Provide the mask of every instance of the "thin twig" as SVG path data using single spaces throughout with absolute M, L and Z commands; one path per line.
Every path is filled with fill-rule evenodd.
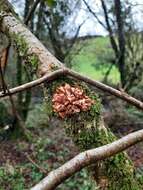
M 33 4 L 24 22 L 27 26 L 28 24 L 28 23 L 30 20 L 32 16 L 32 15 L 34 12 L 37 6 L 40 1 L 41 0 L 36 0 Z
M 83 81 L 93 86 L 94 86 L 99 89 L 105 92 L 107 92 L 127 102 L 133 105 L 142 110 L 143 110 L 143 102 L 140 101 L 133 97 L 129 95 L 125 92 L 120 91 L 109 86 L 95 80 L 93 80 L 78 73 L 74 71 L 67 69 L 67 72 L 66 70 L 67 75 L 69 75 L 73 77 Z
M 48 173 L 45 169 L 39 166 L 28 154 L 25 154 L 26 158 L 35 166 L 43 173 L 46 174 Z
M 59 76 L 62 76 L 65 72 L 65 70 L 64 69 L 60 69 L 56 71 L 54 71 L 51 73 L 47 74 L 40 78 L 30 82 L 24 84 L 14 88 L 8 90 L 10 91 L 4 94 L 3 92 L 0 92 L 0 98 L 11 95 L 17 93 L 22 92 L 20 91 L 24 91 L 31 88 L 39 85 L 45 82 L 45 81 L 49 82 L 49 81 L 53 80 Z
M 51 171 L 47 177 L 46 177 L 40 182 L 32 188 L 30 189 L 33 190 L 52 190 L 54 189 L 60 184 L 68 178 L 77 172 L 89 165 L 93 163 L 95 163 L 101 160 L 103 160 L 123 151 L 133 145 L 134 145 L 139 142 L 143 141 L 143 129 L 125 136 L 118 140 L 110 144 L 105 145 L 94 149 L 88 150 L 79 154 L 69 161 L 67 162 L 63 165 L 55 170 Z
M 83 0 L 83 1 L 86 6 L 88 10 L 96 19 L 99 23 L 99 25 L 100 23 L 102 27 L 107 30 L 107 27 L 105 25 L 99 18 L 96 14 L 90 7 L 86 0 Z
M 95 80 L 93 80 L 78 73 L 69 69 L 65 68 L 63 68 L 48 74 L 38 79 L 33 81 L 19 86 L 11 89 L 10 88 L 9 93 L 3 94 L 4 93 L 0 92 L 0 98 L 2 97 L 9 96 L 9 94 L 14 94 L 25 90 L 41 84 L 45 82 L 46 81 L 48 82 L 55 79 L 56 78 L 64 75 L 68 76 L 72 76 L 72 77 L 85 82 L 103 91 L 103 92 L 107 92 L 129 103 L 133 105 L 142 110 L 143 110 L 143 102 L 140 101 L 124 92 L 120 91 L 102 83 Z

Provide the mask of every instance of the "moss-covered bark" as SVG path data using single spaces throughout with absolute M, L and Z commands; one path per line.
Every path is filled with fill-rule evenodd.
M 52 96 L 56 88 L 66 83 L 74 86 L 75 85 L 81 86 L 84 91 L 86 95 L 95 100 L 95 104 L 91 106 L 89 111 L 77 113 L 69 117 L 62 119 L 62 124 L 65 128 L 66 134 L 71 137 L 74 143 L 79 147 L 81 151 L 97 147 L 113 142 L 116 138 L 114 134 L 109 129 L 105 128 L 101 115 L 101 105 L 100 101 L 93 91 L 89 89 L 86 85 L 80 82 L 65 78 L 61 78 L 51 83 L 50 86 L 48 83 L 48 90 L 47 97 L 48 95 L 47 104 L 47 110 L 49 116 L 54 116 L 58 117 L 57 113 L 54 113 L 52 109 Z M 134 175 L 134 169 L 133 165 L 131 161 L 125 152 L 118 154 L 98 163 L 96 163 L 87 168 L 90 173 L 92 177 L 96 182 L 95 187 L 98 183 L 99 189 L 116 190 L 137 190 L 141 189 Z
M 2 31 L 6 33 L 10 38 L 19 49 L 22 57 L 27 58 L 29 63 L 33 63 L 37 68 L 37 59 L 38 61 L 38 72 L 39 76 L 51 71 L 52 66 L 62 67 L 62 64 L 53 56 L 46 49 L 32 34 L 27 28 L 21 24 L 15 16 L 16 16 L 12 9 L 9 5 L 7 0 L 0 0 L 0 23 Z M 100 107 L 100 102 L 93 92 L 88 89 L 84 84 L 78 83 L 84 89 L 86 94 L 96 101 L 94 105 L 92 105 L 89 111 L 75 114 L 70 117 L 66 118 L 62 120 L 66 131 L 67 135 L 71 137 L 76 145 L 81 149 L 81 151 L 100 146 L 111 142 L 115 140 L 116 138 L 110 130 L 105 128 L 101 120 Z M 99 163 L 94 163 L 89 169 L 93 175 L 101 189 L 104 189 L 100 186 L 105 186 L 104 190 L 105 189 L 114 190 L 140 190 L 139 186 L 134 176 L 134 171 L 133 166 L 130 160 L 124 152 L 119 154 Z M 77 82 L 66 79 L 59 79 L 61 80 L 52 83 L 48 89 L 51 94 L 47 103 L 48 116 L 53 115 L 57 116 L 52 109 L 52 103 L 51 99 L 56 87 L 67 82 L 73 85 Z M 96 177 L 96 171 L 99 174 Z

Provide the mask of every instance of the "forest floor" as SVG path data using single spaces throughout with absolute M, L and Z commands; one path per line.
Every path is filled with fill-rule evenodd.
M 28 120 L 26 124 L 31 132 L 35 137 L 29 142 L 20 137 L 17 139 L 3 138 L 2 139 L 0 135 L 0 190 L 24 190 L 28 189 L 37 183 L 52 170 L 58 167 L 79 153 L 78 149 L 74 145 L 71 141 L 65 134 L 64 129 L 63 129 L 55 124 L 51 125 L 47 124 L 48 122 L 47 115 L 40 105 L 30 111 L 28 116 Z M 97 38 L 90 40 L 83 41 L 79 46 L 84 46 L 81 50 L 74 58 L 71 64 L 73 69 L 90 77 L 93 79 L 100 80 L 102 81 L 105 74 L 109 69 L 111 65 L 111 61 L 113 58 L 113 54 L 109 41 L 108 37 Z M 82 170 L 67 180 L 56 189 L 59 190 L 91 190 L 90 182 L 87 174 L 85 170 Z M 143 143 L 138 143 L 137 145 L 130 147 L 127 151 L 137 169 L 137 174 L 139 179 L 143 182 Z M 112 122 L 120 124 L 115 128 L 115 133 L 120 137 L 125 135 L 133 131 L 143 128 L 143 126 L 137 125 L 131 125 L 131 122 L 125 126 L 122 126 L 123 120 L 121 124 L 121 122 L 116 120 Z M 108 79 L 110 83 L 117 84 L 119 81 L 119 73 L 116 67 L 113 66 Z M 115 107 L 120 107 L 120 104 Z M 142 97 L 142 93 L 141 93 L 140 97 Z M 142 87 L 140 91 L 142 92 Z
M 71 141 L 65 134 L 64 129 L 57 127 L 55 123 L 54 125 L 48 127 L 44 127 L 36 129 L 31 129 L 35 136 L 35 139 L 32 140 L 32 142 L 28 142 L 23 139 L 12 140 L 4 139 L 0 142 L 0 155 L 1 153 L 0 160 L 0 190 L 21 190 L 28 189 L 41 180 L 45 176 L 54 168 L 56 168 L 64 163 L 73 157 L 79 152 L 78 150 Z M 59 190 L 68 190 L 72 189 L 79 190 L 90 190 L 91 188 L 86 172 L 83 170 L 69 179 L 64 183 L 57 188 Z M 143 157 L 143 143 L 140 143 L 128 149 L 127 151 L 133 162 L 135 166 L 139 171 L 139 175 L 142 175 Z M 125 135 L 140 128 L 140 126 L 135 128 L 126 125 L 126 129 L 118 128 L 118 135 L 121 136 Z
M 11 140 L 6 139 L 0 142 L 0 190 L 21 190 L 28 189 L 37 183 L 53 169 L 58 167 L 73 157 L 78 153 L 77 149 L 68 137 L 67 138 L 64 131 L 62 128 L 52 127 L 54 126 L 43 129 L 39 129 L 35 133 L 35 138 L 32 142 L 28 142 L 23 139 Z M 83 170 L 68 180 L 57 188 L 59 190 L 68 190 L 72 189 L 83 190 L 90 190 L 90 183 L 87 181 L 88 177 L 85 171 Z

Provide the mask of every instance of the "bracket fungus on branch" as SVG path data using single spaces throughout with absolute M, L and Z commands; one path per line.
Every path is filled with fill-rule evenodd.
M 53 96 L 52 100 L 53 108 L 54 112 L 57 112 L 61 118 L 66 118 L 64 117 L 69 116 L 73 114 L 78 113 L 82 111 L 87 111 L 90 109 L 91 105 L 95 103 L 95 100 L 93 100 L 86 95 L 85 95 L 83 90 L 77 86 L 71 86 L 71 85 L 66 83 L 66 84 L 63 85 L 57 88 Z

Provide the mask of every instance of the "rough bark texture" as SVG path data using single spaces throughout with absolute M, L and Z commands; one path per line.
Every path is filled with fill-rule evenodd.
M 69 161 L 65 163 L 65 164 L 49 173 L 47 177 L 46 177 L 42 180 L 36 185 L 30 190 L 50 190 L 54 189 L 63 181 L 74 174 L 76 172 L 87 166 L 92 163 L 94 163 L 99 160 L 102 160 L 114 155 L 143 140 L 143 130 L 142 130 L 135 132 L 124 137 L 110 144 L 94 149 L 89 150 L 81 153 L 79 154 Z
M 126 44 L 125 39 L 124 22 L 124 14 L 122 10 L 122 8 L 121 1 L 119 0 L 114 0 L 115 8 L 115 12 L 117 23 L 117 31 L 119 32 L 117 32 L 119 47 L 120 52 L 118 58 L 119 59 L 118 62 L 120 74 L 121 76 L 120 75 L 122 86 L 123 89 L 127 81 L 124 79 L 126 79 L 125 64 L 125 46 Z
M 15 44 L 18 49 L 19 53 L 29 61 L 32 66 L 32 67 L 36 67 L 38 64 L 38 74 L 41 76 L 47 73 L 48 72 L 50 72 L 53 67 L 62 67 L 62 66 L 61 62 L 56 59 L 44 46 L 25 26 L 11 13 L 11 10 L 9 6 L 6 6 L 7 2 L 7 1 L 2 0 L 2 2 L 0 2 L 0 18 L 1 30 L 10 37 L 11 41 Z M 9 10 L 6 12 L 4 12 L 4 10 Z
M 56 87 L 62 84 L 67 83 L 71 85 L 79 85 L 85 92 L 89 97 L 95 100 L 95 104 L 91 108 L 89 111 L 77 113 L 70 117 L 63 120 L 66 132 L 73 140 L 81 150 L 85 150 L 97 147 L 111 142 L 115 140 L 116 138 L 111 131 L 106 129 L 101 121 L 100 108 L 100 102 L 93 92 L 88 88 L 81 82 L 70 80 L 66 78 L 62 78 L 55 81 L 48 85 L 49 95 L 49 99 L 47 102 L 48 111 L 48 115 L 57 115 L 53 112 L 52 105 L 52 97 Z M 25 58 L 32 67 L 38 66 L 38 73 L 40 76 L 50 72 L 53 68 L 60 67 L 64 66 L 52 55 L 46 49 L 40 42 L 37 38 L 35 38 L 31 32 L 15 17 L 10 12 L 11 8 L 7 5 L 7 1 L 2 0 L 0 3 L 0 17 L 1 23 L 0 23 L 2 31 L 6 33 L 10 38 L 18 49 L 20 54 Z M 126 189 L 135 190 L 139 190 L 137 182 L 133 174 L 133 166 L 130 160 L 125 153 L 121 153 L 100 163 L 98 168 L 96 163 L 89 167 L 88 169 L 100 187 L 101 189 L 120 190 L 128 190 Z M 99 172 L 98 180 L 94 173 L 97 167 Z M 3 12 L 6 10 L 8 12 Z
M 49 98 L 47 102 L 47 109 L 49 116 L 59 117 L 59 115 L 53 111 L 52 97 L 59 86 L 63 86 L 66 82 L 67 83 L 74 87 L 78 87 L 84 90 L 84 94 L 91 98 L 96 104 L 92 105 L 89 111 L 83 111 L 79 113 L 72 114 L 71 116 L 61 119 L 62 123 L 61 125 L 65 128 L 67 135 L 71 137 L 73 141 L 79 148 L 82 151 L 102 146 L 103 145 L 111 143 L 117 139 L 113 133 L 109 129 L 105 128 L 100 111 L 101 104 L 100 101 L 93 91 L 90 90 L 84 83 L 66 78 L 64 78 L 52 82 L 49 87 L 48 83 L 48 91 L 47 93 Z M 126 153 L 120 153 L 101 162 L 96 162 L 87 168 L 88 171 L 91 175 L 94 182 L 95 180 L 95 188 L 97 185 L 103 190 L 128 190 L 126 189 L 135 190 L 139 190 L 140 187 L 134 175 L 134 169 L 133 165 L 131 161 L 128 157 Z

